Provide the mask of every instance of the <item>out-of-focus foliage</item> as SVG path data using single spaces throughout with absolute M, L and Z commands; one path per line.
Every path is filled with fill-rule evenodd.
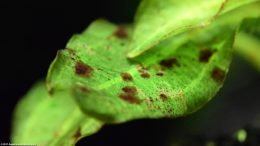
M 16 108 L 14 118 L 12 138 L 12 142 L 18 144 L 35 144 L 44 146 L 63 145 L 73 145 L 81 138 L 92 134 L 99 130 L 103 123 L 85 114 L 83 114 L 75 103 L 74 99 L 70 95 L 70 93 L 65 91 L 57 93 L 51 96 L 48 94 L 47 89 L 44 82 L 38 82 L 23 98 L 19 103 Z

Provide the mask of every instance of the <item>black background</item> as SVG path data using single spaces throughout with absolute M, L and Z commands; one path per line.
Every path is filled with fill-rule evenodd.
M 1 78 L 0 87 L 1 129 L 0 142 L 9 142 L 10 134 L 12 113 L 15 105 L 21 96 L 24 95 L 34 82 L 45 77 L 49 65 L 55 56 L 58 49 L 62 49 L 72 34 L 79 33 L 86 28 L 89 23 L 98 18 L 104 18 L 116 23 L 127 22 L 131 22 L 136 8 L 138 4 L 138 0 L 96 0 L 83 3 L 72 2 L 59 4 L 47 3 L 11 4 L 1 5 L 1 15 L 0 19 L 1 25 L 0 64 Z M 146 145 L 154 146 L 159 145 L 166 145 L 173 141 L 175 137 L 184 136 L 195 134 L 209 138 L 215 138 L 220 135 L 229 135 L 239 128 L 248 124 L 256 127 L 260 126 L 260 110 L 259 105 L 260 101 L 259 96 L 260 82 L 259 73 L 251 67 L 242 59 L 237 56 L 235 56 L 230 73 L 227 77 L 227 81 L 223 88 L 217 97 L 196 114 L 183 118 L 176 119 L 144 120 L 134 121 L 119 125 L 114 125 L 106 126 L 98 133 L 80 141 L 77 145 L 111 145 L 115 146 Z

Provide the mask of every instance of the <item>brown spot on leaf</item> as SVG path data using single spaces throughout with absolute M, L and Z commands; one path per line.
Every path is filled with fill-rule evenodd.
M 212 70 L 211 75 L 212 79 L 216 81 L 217 82 L 222 84 L 224 82 L 225 76 L 226 75 L 225 71 L 219 68 L 220 67 L 216 67 Z
M 80 127 L 73 136 L 73 138 L 78 139 L 81 137 Z
M 128 102 L 133 104 L 137 104 L 141 103 L 141 100 L 136 97 L 136 95 L 127 93 L 123 93 L 119 95 L 120 98 Z
M 171 58 L 169 59 L 161 60 L 160 63 L 161 66 L 168 68 L 172 68 L 173 66 L 178 64 L 177 59 L 175 58 Z
M 127 38 L 127 33 L 124 27 L 123 26 L 119 26 L 115 32 L 114 33 L 115 36 L 121 39 Z
M 124 81 L 132 81 L 133 79 L 131 75 L 132 74 L 126 73 L 121 73 L 121 76 Z
M 137 91 L 135 87 L 133 86 L 125 86 L 127 87 L 123 87 L 122 89 L 124 92 L 125 93 L 121 93 L 119 96 L 120 98 L 128 102 L 133 104 L 137 104 L 141 103 L 141 101 L 137 96 Z
M 126 86 L 121 89 L 126 93 L 132 94 L 136 94 L 137 93 L 137 89 L 133 86 Z
M 77 62 L 75 66 L 75 72 L 78 76 L 79 75 L 86 77 L 90 77 L 93 71 L 93 68 L 90 66 L 81 62 Z
M 150 73 L 149 75 L 148 69 L 141 64 L 138 64 L 137 67 L 138 72 L 139 72 L 141 77 L 146 78 L 150 78 Z
M 142 72 L 140 75 L 142 76 L 140 77 L 146 78 L 150 78 L 150 74 L 146 71 Z
M 161 93 L 160 96 L 160 98 L 164 101 L 168 99 L 168 97 L 163 93 Z
M 208 62 L 212 55 L 213 55 L 214 51 L 215 50 L 207 49 L 202 49 L 200 52 L 199 61 L 202 62 Z

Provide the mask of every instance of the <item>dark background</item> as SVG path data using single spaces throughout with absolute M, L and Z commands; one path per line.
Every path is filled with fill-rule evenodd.
M 17 102 L 22 95 L 24 95 L 34 82 L 45 77 L 49 65 L 55 56 L 57 50 L 63 48 L 70 37 L 75 33 L 79 33 L 83 30 L 94 20 L 98 18 L 104 18 L 116 23 L 131 22 L 136 8 L 138 4 L 138 0 L 96 0 L 83 3 L 72 2 L 59 4 L 47 3 L 13 4 L 0 5 L 1 38 L 0 69 L 1 74 L 0 91 L 0 116 L 1 122 L 0 133 L 0 142 L 9 142 L 10 134 L 12 113 Z M 89 145 L 94 146 L 98 145 L 129 146 L 135 145 L 164 146 L 174 142 L 174 140 L 180 137 L 189 138 L 194 136 L 206 139 L 215 139 L 221 136 L 231 135 L 238 129 L 248 125 L 255 128 L 260 128 L 260 79 L 259 73 L 242 59 L 235 55 L 235 57 L 223 89 L 213 100 L 197 113 L 187 117 L 178 119 L 142 120 L 134 121 L 119 125 L 115 125 L 105 126 L 99 133 L 81 140 L 77 145 Z

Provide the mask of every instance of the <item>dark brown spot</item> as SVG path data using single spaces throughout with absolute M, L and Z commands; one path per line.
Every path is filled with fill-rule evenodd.
M 226 73 L 224 72 L 226 71 L 224 71 L 218 67 L 216 67 L 212 70 L 211 75 L 211 76 L 213 79 L 214 80 L 219 83 L 223 83 L 225 78 Z
M 121 39 L 127 38 L 127 33 L 124 27 L 123 26 L 119 26 L 115 32 L 114 33 L 115 36 Z
M 178 61 L 177 63 L 177 59 L 173 58 L 171 58 L 169 59 L 161 60 L 160 63 L 160 65 L 164 67 L 169 68 L 174 67 L 172 66 L 177 65 Z
M 137 67 L 138 72 L 139 72 L 141 77 L 146 78 L 150 78 L 150 73 L 149 75 L 148 69 L 141 64 L 138 64 Z
M 161 72 L 156 73 L 157 76 L 161 76 L 165 75 Z
M 165 94 L 161 93 L 160 96 L 160 98 L 164 101 L 168 99 L 168 98 Z
M 132 81 L 133 79 L 131 75 L 132 74 L 126 73 L 121 73 L 121 76 L 124 81 Z
M 146 71 L 142 72 L 140 75 L 142 76 L 140 77 L 146 78 L 150 78 L 150 74 Z
M 73 136 L 75 139 L 79 139 L 81 136 L 80 127 Z
M 126 93 L 132 94 L 136 94 L 137 93 L 137 89 L 133 86 L 126 86 L 121 89 Z
M 141 103 L 141 100 L 136 97 L 136 95 L 127 93 L 121 93 L 119 96 L 120 98 L 128 102 L 133 104 L 137 104 Z
M 86 77 L 90 77 L 93 71 L 93 68 L 88 65 L 81 62 L 77 62 L 75 66 L 75 72 L 78 76 L 79 75 Z
M 200 52 L 199 61 L 202 62 L 208 62 L 212 55 L 213 55 L 214 51 L 215 50 L 206 49 L 202 49 Z
M 122 92 L 119 96 L 120 98 L 128 102 L 133 104 L 137 104 L 141 103 L 141 101 L 137 96 L 137 89 L 133 86 L 126 86 L 121 89 L 125 92 L 123 94 Z

